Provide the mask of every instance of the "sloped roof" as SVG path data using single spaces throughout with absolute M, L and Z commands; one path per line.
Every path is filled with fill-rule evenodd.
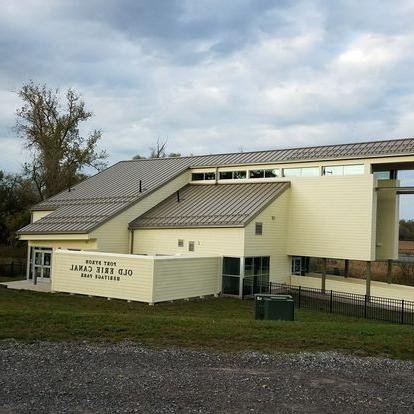
M 177 193 L 172 195 L 162 202 L 130 223 L 130 228 L 166 228 L 189 227 L 234 226 L 244 226 L 266 206 L 291 186 L 289 182 L 279 182 L 275 183 L 257 183 L 200 185 L 188 184 Z
M 164 185 L 171 180 L 191 167 L 207 167 L 241 165 L 268 163 L 282 163 L 305 161 L 361 158 L 402 155 L 414 155 L 414 138 L 349 144 L 250 152 L 159 159 L 123 161 L 116 164 L 75 186 L 69 191 L 64 191 L 34 206 L 32 210 L 55 210 L 53 213 L 19 230 L 18 234 L 41 233 L 86 233 L 101 225 L 109 219 Z M 139 180 L 141 180 L 143 192 L 139 192 Z

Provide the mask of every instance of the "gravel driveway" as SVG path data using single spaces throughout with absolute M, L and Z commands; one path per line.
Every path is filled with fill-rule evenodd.
M 333 353 L 312 353 L 270 356 L 256 353 L 242 354 L 226 354 L 180 350 L 157 351 L 129 343 L 110 345 L 93 345 L 85 343 L 42 343 L 26 344 L 4 340 L 0 345 L 0 413 L 81 412 L 88 413 L 142 412 L 149 413 L 194 412 L 208 413 L 212 412 L 235 413 L 243 412 L 280 413 L 297 413 L 391 412 L 396 413 L 414 412 L 414 363 L 374 358 L 359 358 Z

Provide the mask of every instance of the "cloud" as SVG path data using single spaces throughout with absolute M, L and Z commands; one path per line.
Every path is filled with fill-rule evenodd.
M 95 116 L 83 129 L 99 128 L 103 130 L 102 146 L 111 154 L 110 163 L 139 153 L 145 153 L 157 138 L 167 138 L 169 150 L 186 154 L 246 150 L 355 141 L 413 135 L 414 82 L 411 72 L 414 56 L 414 31 L 411 27 L 414 11 L 412 2 L 305 1 L 291 2 L 286 1 L 210 0 L 133 1 L 29 0 L 24 3 L 0 0 L 0 53 L 8 58 L 0 60 L 0 141 L 3 150 L 0 155 L 0 168 L 18 170 L 21 160 L 21 144 L 12 131 L 15 110 L 19 103 L 15 93 L 23 83 L 30 79 L 60 88 L 74 87 L 80 91 Z

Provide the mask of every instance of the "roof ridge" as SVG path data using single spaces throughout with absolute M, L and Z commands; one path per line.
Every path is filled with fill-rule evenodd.
M 244 151 L 240 152 L 235 152 L 213 153 L 209 154 L 189 155 L 177 157 L 166 157 L 150 158 L 138 159 L 122 160 L 118 162 L 140 162 L 142 161 L 167 160 L 188 159 L 195 158 L 230 155 L 239 154 L 247 154 L 266 153 L 287 151 L 294 150 L 300 150 L 320 148 L 329 148 L 347 146 L 356 145 L 360 145 L 373 144 L 385 142 L 404 141 L 414 140 L 414 137 L 405 137 L 403 138 L 379 139 L 371 141 L 363 141 L 359 142 L 343 143 L 323 145 L 319 145 L 288 147 L 278 148 L 263 150 Z

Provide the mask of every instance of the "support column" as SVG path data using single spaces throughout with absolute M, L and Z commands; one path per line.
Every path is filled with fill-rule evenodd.
M 321 289 L 322 293 L 325 293 L 326 287 L 326 274 L 327 264 L 327 260 L 328 259 L 324 258 L 322 260 L 322 267 L 321 284 Z
M 387 277 L 386 279 L 387 283 L 392 283 L 392 272 L 393 260 L 391 259 L 389 260 L 387 260 Z
M 367 264 L 366 271 L 366 295 L 368 299 L 371 295 L 371 263 L 372 262 L 368 261 L 365 263 Z
M 349 275 L 349 260 L 347 259 L 345 259 L 344 273 L 344 277 L 347 278 Z
M 27 252 L 27 262 L 26 275 L 26 279 L 29 280 L 30 278 L 31 267 L 30 262 L 30 254 L 31 248 L 28 241 Z
M 242 300 L 243 296 L 243 285 L 245 270 L 245 259 L 244 257 L 240 257 L 240 268 L 239 291 L 239 296 Z

